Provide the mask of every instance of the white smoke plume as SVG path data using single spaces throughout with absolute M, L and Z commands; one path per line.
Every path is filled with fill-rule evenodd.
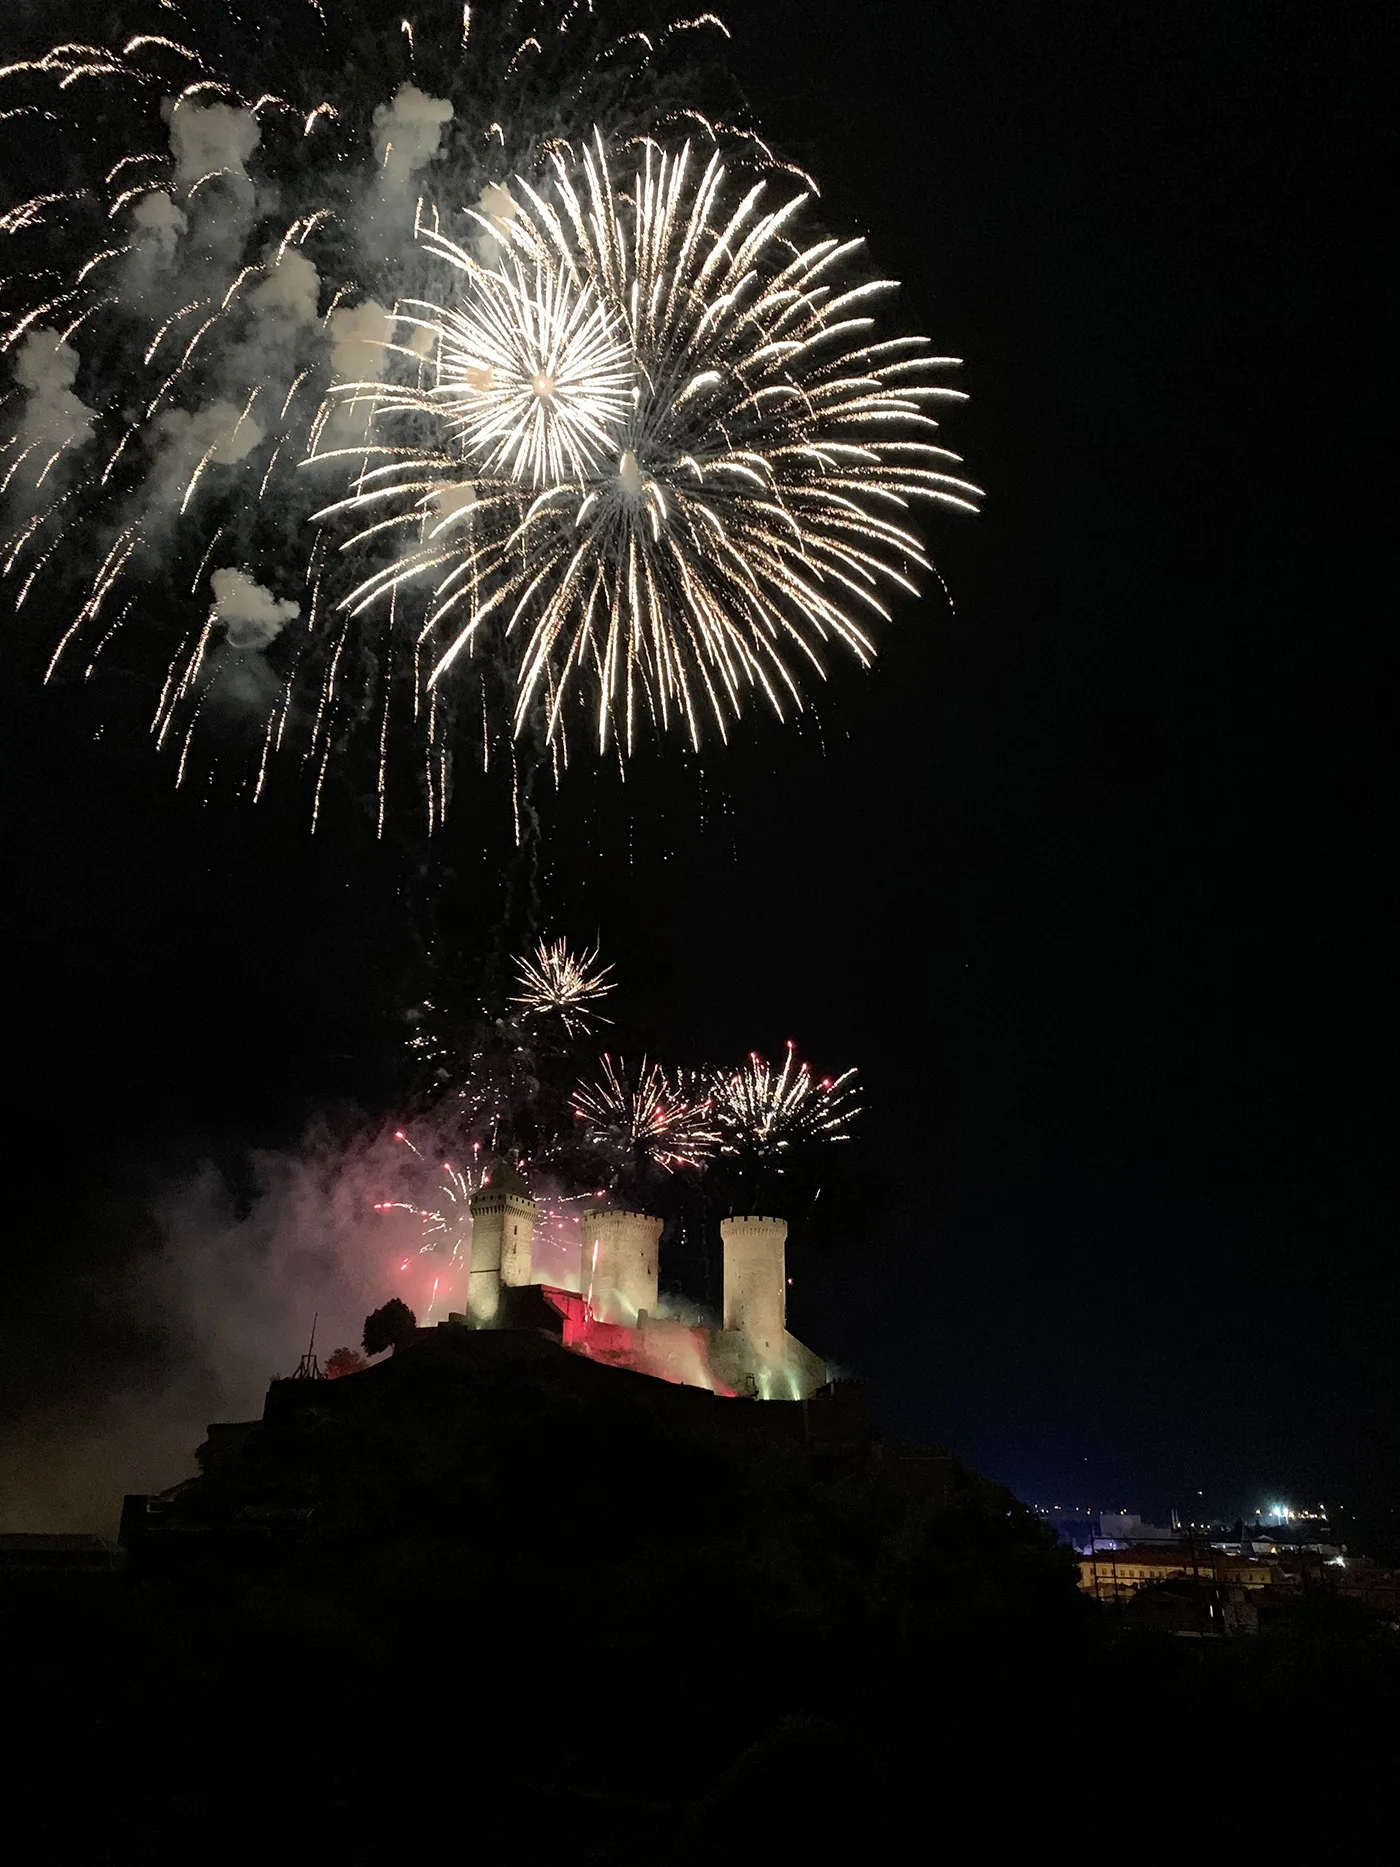
M 489 267 L 495 266 L 501 257 L 502 243 L 496 236 L 497 231 L 503 235 L 521 211 L 521 204 L 512 196 L 508 187 L 499 183 L 490 183 L 483 188 L 475 204 L 476 212 L 489 220 L 496 231 L 479 228 L 469 243 L 478 262 Z
M 139 197 L 132 211 L 133 238 L 138 245 L 148 250 L 154 249 L 166 263 L 174 256 L 180 235 L 188 230 L 188 218 L 165 190 L 153 190 Z
M 249 414 L 234 401 L 212 401 L 207 406 L 190 413 L 189 409 L 166 409 L 155 425 L 164 444 L 182 456 L 196 459 L 206 453 L 222 467 L 233 467 L 254 450 L 264 435 L 255 414 Z
M 381 305 L 370 298 L 354 308 L 338 308 L 330 316 L 328 328 L 332 346 L 332 366 L 336 381 L 344 383 L 377 380 L 382 373 L 385 359 L 384 346 L 391 340 L 394 324 L 390 313 Z
M 385 345 L 391 341 L 395 326 L 391 315 L 375 300 L 367 300 L 354 308 L 337 308 L 328 319 L 333 379 L 336 383 L 376 382 L 382 373 L 386 357 Z M 360 444 L 366 438 L 374 412 L 374 400 L 367 396 L 337 398 L 318 438 L 317 452 Z
M 142 1348 L 143 1375 L 124 1365 L 95 1396 L 92 1370 L 81 1402 L 60 1403 L 0 1422 L 0 1530 L 115 1532 L 123 1492 L 161 1490 L 194 1473 L 194 1455 L 210 1421 L 258 1418 L 270 1378 L 294 1373 L 316 1323 L 316 1351 L 322 1363 L 337 1346 L 359 1346 L 366 1314 L 399 1293 L 423 1316 L 421 1292 L 399 1273 L 404 1236 L 374 1206 L 393 1192 L 402 1154 L 388 1131 L 362 1121 L 348 1134 L 317 1125 L 294 1151 L 257 1153 L 232 1177 L 210 1162 L 153 1200 L 161 1245 L 153 1255 L 115 1268 L 108 1286 L 85 1285 L 81 1299 L 123 1326 Z
M 318 314 L 319 277 L 314 265 L 299 251 L 289 248 L 281 256 L 269 274 L 249 295 L 247 302 L 250 309 L 259 320 L 267 318 L 298 324 L 314 324 Z
M 377 107 L 374 112 L 372 138 L 382 186 L 385 190 L 406 188 L 413 176 L 439 153 L 443 130 L 454 114 L 451 102 L 431 97 L 409 81 L 401 84 L 390 101 Z
M 184 459 L 200 459 L 207 453 L 213 463 L 231 466 L 243 460 L 263 439 L 263 430 L 257 418 L 232 401 L 218 401 L 193 412 L 180 409 L 168 409 L 157 419 L 156 427 L 164 447 Z
M 175 163 L 174 182 L 177 189 L 191 189 L 203 178 L 216 172 L 247 180 L 246 161 L 260 140 L 260 127 L 250 111 L 222 104 L 201 105 L 182 100 L 167 105 L 171 150 Z
M 465 482 L 458 485 L 438 490 L 433 496 L 434 505 L 440 520 L 451 518 L 469 510 L 477 503 L 477 488 L 473 482 Z
M 210 580 L 214 598 L 213 613 L 225 626 L 227 646 L 236 650 L 262 650 L 272 642 L 286 625 L 300 614 L 299 604 L 289 599 L 278 599 L 243 570 L 231 566 L 215 570 Z
M 187 504 L 202 473 L 211 468 L 235 466 L 247 458 L 263 439 L 264 427 L 245 405 L 221 399 L 193 412 L 177 408 L 164 411 L 153 424 L 154 460 L 141 495 L 148 532 L 157 516 L 170 516 Z
M 19 348 L 15 365 L 16 381 L 26 393 L 26 403 L 15 433 L 19 446 L 54 450 L 88 440 L 97 416 L 73 391 L 80 359 L 77 351 L 56 332 L 36 327 L 29 332 Z M 42 471 L 42 464 L 36 466 L 36 474 Z

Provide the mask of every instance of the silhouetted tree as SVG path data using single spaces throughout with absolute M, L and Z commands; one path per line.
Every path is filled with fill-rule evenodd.
M 366 1358 L 352 1347 L 344 1346 L 336 1349 L 327 1360 L 324 1371 L 328 1379 L 335 1379 L 360 1371 L 367 1366 Z M 370 1319 L 366 1319 L 367 1331 Z
M 411 1309 L 400 1299 L 392 1298 L 365 1318 L 362 1346 L 367 1355 L 374 1356 L 388 1349 L 395 1349 L 416 1332 L 416 1319 Z

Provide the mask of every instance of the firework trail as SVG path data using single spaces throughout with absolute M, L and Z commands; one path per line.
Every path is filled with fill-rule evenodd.
M 542 708 L 544 735 L 559 754 L 582 709 L 599 749 L 630 753 L 641 730 L 679 726 L 696 747 L 707 724 L 723 735 L 753 693 L 780 715 L 799 706 L 831 643 L 871 660 L 870 618 L 886 619 L 889 590 L 915 591 L 910 571 L 930 568 L 907 513 L 920 502 L 974 510 L 979 492 L 941 441 L 932 407 L 962 394 L 940 380 L 958 359 L 934 356 L 921 336 L 878 337 L 870 310 L 894 285 L 851 275 L 860 241 L 795 243 L 808 197 L 799 193 L 768 207 L 768 183 L 734 183 L 719 150 L 706 159 L 687 143 L 671 153 L 648 139 L 635 160 L 598 131 L 583 150 L 555 149 L 542 188 L 516 177 L 510 216 L 474 214 L 476 252 L 433 226 L 420 239 L 438 265 L 437 295 L 402 308 L 394 355 L 415 357 L 412 375 L 345 386 L 339 402 L 369 401 L 376 436 L 348 450 L 359 466 L 350 496 L 321 513 L 359 526 L 349 546 L 384 559 L 341 602 L 351 614 L 424 596 L 420 639 L 433 695 L 496 634 L 514 644 L 516 733 Z M 480 239 L 505 252 L 482 266 Z
M 598 1078 L 575 1089 L 572 1105 L 591 1145 L 615 1157 L 623 1167 L 640 1169 L 651 1163 L 667 1172 L 702 1167 L 713 1154 L 718 1138 L 707 1101 L 682 1074 L 671 1075 L 644 1056 L 634 1071 L 620 1058 L 604 1055 L 600 1061 Z
M 374 1202 L 374 1210 L 380 1214 L 405 1213 L 417 1224 L 417 1238 L 399 1264 L 400 1272 L 408 1272 L 415 1256 L 427 1258 L 433 1276 L 425 1314 L 430 1314 L 441 1293 L 450 1296 L 460 1289 L 465 1290 L 470 1267 L 471 1227 L 469 1201 L 486 1177 L 479 1146 L 472 1148 L 472 1165 L 465 1171 L 444 1159 L 438 1172 L 427 1156 L 403 1130 L 396 1130 L 393 1139 L 411 1153 L 424 1183 L 421 1204 L 415 1200 L 387 1199 Z
M 396 1177 L 408 1183 L 398 1188 L 399 1197 L 375 1199 L 372 1210 L 386 1217 L 402 1213 L 411 1226 L 408 1245 L 400 1250 L 395 1263 L 399 1277 L 421 1270 L 429 1280 L 424 1290 L 414 1289 L 414 1308 L 427 1319 L 466 1301 L 471 1257 L 471 1197 L 490 1181 L 494 1153 L 477 1142 L 470 1146 L 470 1166 L 460 1167 L 433 1150 L 431 1136 L 420 1132 L 421 1146 L 402 1128 L 392 1138 L 407 1153 Z M 547 1281 L 568 1286 L 577 1276 L 580 1241 L 579 1222 L 585 1211 L 605 1195 L 594 1185 L 582 1191 L 565 1191 L 549 1173 L 534 1172 L 533 1162 L 523 1161 L 537 1209 L 533 1254 Z
M 512 1001 L 529 1017 L 557 1016 L 569 1037 L 586 1032 L 597 1022 L 606 1022 L 591 1008 L 614 988 L 610 978 L 612 966 L 599 966 L 598 947 L 587 953 L 574 953 L 562 938 L 551 943 L 541 939 L 532 955 L 521 956 L 515 961 L 519 988 Z
M 455 1019 L 428 1001 L 415 1010 L 407 1045 L 414 1064 L 428 1076 L 426 1100 L 442 1133 L 450 1131 L 488 1156 L 512 1147 L 555 1178 L 595 1187 L 601 1162 L 622 1169 L 697 1167 L 724 1155 L 752 1165 L 777 1164 L 792 1151 L 847 1138 L 860 1109 L 856 1070 L 818 1079 L 790 1040 L 778 1064 L 754 1052 L 738 1067 L 696 1071 L 667 1068 L 644 1057 L 636 1068 L 605 1053 L 589 1080 L 577 1080 L 579 1043 L 599 1021 L 597 1001 L 614 990 L 611 965 L 600 964 L 599 948 L 574 950 L 560 937 L 514 959 L 519 990 L 498 1011 L 481 1006 L 471 1018 Z
M 449 721 L 426 681 L 414 632 L 392 610 L 365 625 L 336 610 L 338 565 L 307 518 L 320 497 L 296 469 L 310 447 L 351 449 L 368 432 L 369 402 L 323 403 L 333 381 L 376 381 L 385 366 L 396 306 L 420 290 L 429 259 L 416 233 L 472 208 L 500 228 L 515 208 L 504 183 L 515 173 L 536 174 L 552 139 L 602 121 L 626 135 L 699 123 L 670 76 L 721 22 L 702 13 L 651 36 L 625 30 L 624 1 L 513 0 L 473 6 L 426 0 L 408 18 L 375 0 L 286 0 L 274 33 L 227 1 L 132 0 L 111 43 L 65 42 L 23 57 L 23 25 L 6 33 L 12 62 L 0 69 L 0 253 L 0 376 L 9 378 L 0 417 L 0 572 L 24 621 L 46 590 L 39 665 L 91 674 L 104 653 L 151 683 L 153 736 L 175 756 L 178 777 L 221 737 L 253 747 L 245 783 L 259 795 L 278 756 L 306 766 L 317 809 L 329 762 L 359 742 L 376 764 L 381 802 L 389 762 L 411 741 L 431 823 L 441 819 L 450 773 Z M 540 339 L 561 328 L 581 342 L 592 316 L 563 293 L 528 309 Z M 472 435 L 507 449 L 518 407 L 502 389 L 472 414 Z M 495 291 L 499 341 L 514 343 L 508 270 L 473 302 L 474 327 L 486 330 Z M 594 396 L 610 412 L 619 373 L 606 344 L 578 356 L 602 381 Z M 557 422 L 556 467 L 570 465 L 565 426 Z M 577 386 L 561 375 L 555 389 L 562 408 Z M 580 414 L 578 446 L 593 445 L 590 421 Z
M 674 1212 L 677 1198 L 713 1214 L 713 1179 L 722 1210 L 743 1195 L 750 1171 L 783 1173 L 797 1161 L 809 1164 L 823 1144 L 846 1140 L 859 1110 L 855 1071 L 818 1079 L 790 1042 L 779 1065 L 754 1053 L 738 1068 L 699 1072 L 668 1069 L 644 1056 L 635 1067 L 607 1053 L 579 1080 L 578 1045 L 596 1015 L 595 1000 L 615 988 L 597 950 L 573 951 L 563 939 L 543 942 L 515 961 L 523 989 L 494 1015 L 488 1006 L 461 1026 L 426 1004 L 408 1039 L 413 1058 L 431 1064 L 433 1083 L 412 1121 L 393 1135 L 404 1156 L 397 1190 L 374 1200 L 378 1213 L 405 1215 L 416 1228 L 398 1266 L 402 1274 L 422 1263 L 433 1275 L 429 1306 L 464 1298 L 470 1257 L 470 1200 L 500 1159 L 514 1161 L 527 1174 L 537 1203 L 536 1258 L 548 1281 L 565 1284 L 577 1269 L 581 1212 L 610 1188 L 619 1197 Z
M 755 1052 L 739 1069 L 712 1074 L 709 1082 L 713 1122 L 720 1136 L 720 1152 L 736 1155 L 758 1164 L 776 1164 L 789 1149 L 817 1143 L 848 1140 L 850 1124 L 859 1111 L 854 1068 L 835 1078 L 815 1079 L 808 1064 L 798 1060 L 794 1044 L 789 1040 L 781 1066 L 774 1066 Z
M 423 1232 L 416 1250 L 442 1256 L 454 1268 L 469 1258 L 470 1226 L 469 1199 L 482 1183 L 481 1148 L 472 1148 L 472 1164 L 466 1173 L 448 1161 L 442 1161 L 441 1182 L 434 1187 L 430 1203 L 420 1207 L 411 1200 L 389 1199 L 375 1201 L 375 1212 L 406 1212 L 419 1222 Z M 397 1127 L 393 1138 L 410 1152 L 419 1164 L 427 1168 L 427 1155 Z M 401 1268 L 407 1271 L 407 1257 Z

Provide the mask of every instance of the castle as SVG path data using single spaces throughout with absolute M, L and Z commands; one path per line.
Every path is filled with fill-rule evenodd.
M 824 1361 L 788 1332 L 786 1322 L 785 1220 L 769 1216 L 734 1216 L 723 1220 L 723 1320 L 720 1329 L 664 1316 L 658 1294 L 658 1250 L 663 1221 L 633 1210 L 594 1211 L 581 1224 L 580 1290 L 563 1290 L 536 1278 L 532 1254 L 537 1207 L 524 1177 L 511 1162 L 496 1165 L 470 1201 L 472 1232 L 466 1313 L 450 1315 L 447 1326 L 483 1330 L 541 1327 L 558 1334 L 564 1346 L 592 1359 L 726 1395 L 801 1401 L 826 1385 L 832 1377 Z

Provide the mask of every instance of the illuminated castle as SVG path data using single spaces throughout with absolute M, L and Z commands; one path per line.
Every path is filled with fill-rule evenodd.
M 549 1284 L 535 1273 L 532 1249 L 538 1207 L 517 1167 L 503 1162 L 470 1201 L 472 1232 L 467 1312 L 450 1320 L 475 1330 L 545 1326 L 558 1331 L 565 1346 L 589 1358 L 723 1394 L 798 1400 L 813 1394 L 832 1378 L 824 1362 L 786 1330 L 785 1219 L 766 1216 L 734 1216 L 723 1221 L 723 1325 L 719 1329 L 663 1315 L 658 1292 L 658 1250 L 663 1221 L 636 1211 L 608 1210 L 591 1213 L 581 1224 L 580 1288 L 575 1292 Z

